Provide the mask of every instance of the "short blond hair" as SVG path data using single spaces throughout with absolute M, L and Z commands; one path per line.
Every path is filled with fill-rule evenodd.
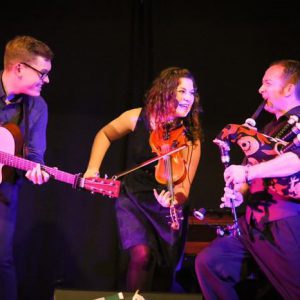
M 7 69 L 13 64 L 19 61 L 24 62 L 29 62 L 33 60 L 36 56 L 40 56 L 48 60 L 53 60 L 53 53 L 51 49 L 45 43 L 30 36 L 17 36 L 11 40 L 6 44 L 4 56 L 4 68 Z

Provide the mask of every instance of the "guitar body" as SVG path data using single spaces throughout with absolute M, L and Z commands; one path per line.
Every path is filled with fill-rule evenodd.
M 1 126 L 0 127 L 0 151 L 2 151 L 13 155 L 17 155 L 17 156 L 21 155 L 23 146 L 23 140 L 21 132 L 19 128 L 16 124 L 11 123 L 7 123 Z M 16 174 L 14 169 L 10 167 L 6 166 L 4 166 L 0 161 L 0 183 L 4 181 L 7 182 L 14 182 Z

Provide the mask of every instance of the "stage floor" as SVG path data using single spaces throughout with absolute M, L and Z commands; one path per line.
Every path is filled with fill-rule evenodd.
M 115 300 L 120 299 L 118 296 L 119 291 L 93 291 L 71 290 L 59 290 L 59 289 L 55 291 L 54 300 L 101 300 Z M 146 300 L 202 300 L 203 298 L 201 294 L 185 294 L 163 293 L 140 293 Z M 122 293 L 124 297 L 124 300 L 131 300 L 134 294 L 135 293 Z

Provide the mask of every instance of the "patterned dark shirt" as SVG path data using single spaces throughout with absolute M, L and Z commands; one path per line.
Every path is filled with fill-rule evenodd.
M 248 220 L 252 219 L 263 223 L 280 219 L 300 214 L 299 187 L 300 179 L 300 172 L 287 177 L 272 178 L 266 179 L 257 179 L 253 180 L 250 189 L 251 193 L 248 199 L 246 215 Z M 281 130 L 281 129 L 285 127 L 290 116 L 295 115 L 300 116 L 300 105 L 292 109 L 282 116 L 277 121 L 276 119 L 265 126 L 263 133 L 269 136 L 276 137 Z M 288 151 L 295 153 L 300 159 L 300 147 L 297 146 Z M 252 192 L 259 189 L 261 183 L 262 187 L 262 192 Z M 267 155 L 271 154 L 271 152 L 259 150 Z M 284 135 L 279 138 L 283 138 L 285 134 Z

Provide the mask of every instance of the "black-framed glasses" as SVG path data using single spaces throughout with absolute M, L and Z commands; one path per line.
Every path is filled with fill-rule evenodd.
M 40 71 L 32 66 L 24 62 L 21 62 L 21 64 L 22 64 L 37 72 L 41 80 L 43 80 L 48 76 L 49 72 L 44 72 Z

